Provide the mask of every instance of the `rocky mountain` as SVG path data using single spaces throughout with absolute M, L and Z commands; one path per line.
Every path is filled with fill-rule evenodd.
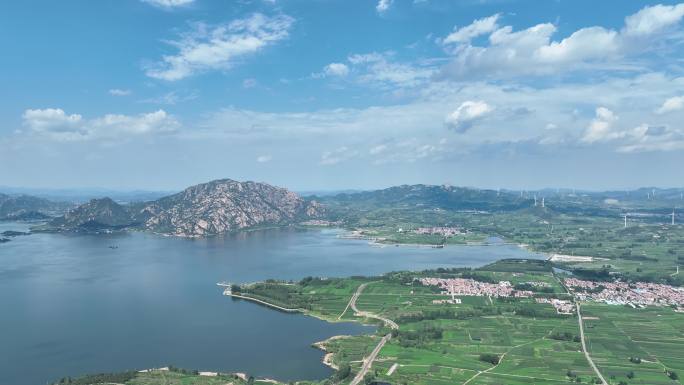
M 27 195 L 8 195 L 0 193 L 0 220 L 21 220 L 44 219 L 61 214 L 71 205 L 61 202 L 55 202 L 45 199 Z
M 49 226 L 53 229 L 69 231 L 132 228 L 179 236 L 200 237 L 227 233 L 255 227 L 287 225 L 323 216 L 324 209 L 318 202 L 305 200 L 289 190 L 255 182 L 240 182 L 228 179 L 223 179 L 193 186 L 179 193 L 148 202 L 129 205 L 121 205 L 108 198 L 93 200 L 52 221 Z
M 262 183 L 250 182 L 238 182 L 227 178 L 193 186 L 179 193 L 155 201 L 144 206 L 135 214 L 143 223 L 145 229 L 161 233 L 195 237 L 219 234 L 260 226 L 285 225 L 320 216 L 323 208 L 314 201 L 306 201 L 291 191 Z

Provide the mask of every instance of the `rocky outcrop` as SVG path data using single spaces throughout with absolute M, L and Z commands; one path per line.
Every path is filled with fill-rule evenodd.
M 162 198 L 143 207 L 135 215 L 142 222 L 145 229 L 156 232 L 184 236 L 197 237 L 220 234 L 254 227 L 290 224 L 322 215 L 324 209 L 316 202 L 306 201 L 291 191 L 262 183 L 250 182 L 240 182 L 228 179 L 223 179 L 193 186 L 177 194 Z

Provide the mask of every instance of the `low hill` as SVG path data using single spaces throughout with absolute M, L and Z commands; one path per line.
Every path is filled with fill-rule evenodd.
M 22 220 L 45 219 L 62 214 L 71 205 L 61 202 L 54 202 L 49 200 L 28 195 L 8 195 L 0 193 L 0 220 Z

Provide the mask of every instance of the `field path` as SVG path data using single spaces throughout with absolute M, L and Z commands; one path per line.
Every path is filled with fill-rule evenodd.
M 353 303 L 354 305 L 356 301 L 356 300 L 368 283 L 364 283 L 359 286 L 350 299 L 348 303 L 342 313 L 339 315 L 338 319 L 339 321 Z
M 350 383 L 350 385 L 358 385 L 363 381 L 364 377 L 371 367 L 373 362 L 383 347 L 392 337 L 391 333 L 389 333 L 383 337 L 370 354 L 369 356 L 364 358 L 361 369 Z M 356 307 L 356 302 L 368 283 L 364 283 L 357 288 L 348 305 L 354 311 L 356 316 L 381 320 L 392 329 L 397 329 L 400 327 L 393 321 L 370 312 L 361 311 Z
M 578 300 L 576 305 L 580 332 L 581 342 L 582 348 L 585 356 L 590 365 L 598 377 L 602 382 L 603 385 L 608 385 L 605 379 L 592 359 L 587 348 L 585 338 L 583 324 L 580 307 L 580 303 Z

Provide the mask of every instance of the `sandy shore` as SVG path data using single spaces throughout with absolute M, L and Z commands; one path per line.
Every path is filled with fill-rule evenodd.
M 328 352 L 326 345 L 331 341 L 339 339 L 347 338 L 352 337 L 345 335 L 336 335 L 338 336 L 333 336 L 325 340 L 314 343 L 313 346 L 327 353 L 322 357 L 322 363 L 327 366 L 335 370 L 339 370 L 339 367 L 333 363 L 333 359 L 334 353 Z

